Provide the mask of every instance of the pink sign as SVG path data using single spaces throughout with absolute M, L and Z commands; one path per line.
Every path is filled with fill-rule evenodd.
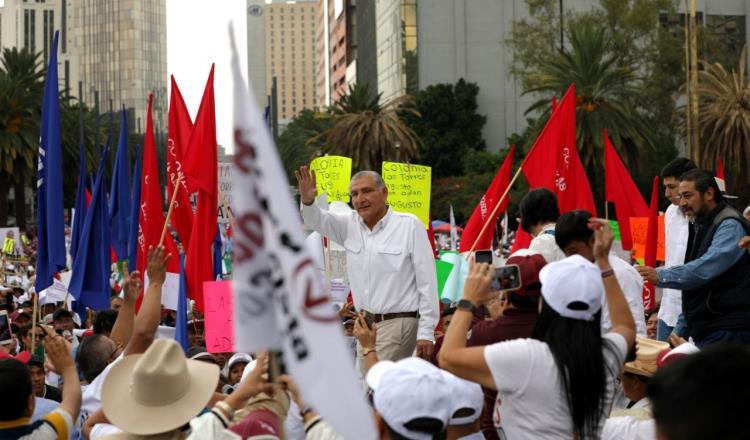
M 205 340 L 207 351 L 211 353 L 225 353 L 234 351 L 233 306 L 233 296 L 231 286 L 231 281 L 209 281 L 203 284 L 205 314 Z

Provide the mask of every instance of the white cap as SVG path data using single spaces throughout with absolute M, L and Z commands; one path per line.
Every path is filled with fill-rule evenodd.
M 579 255 L 573 255 L 562 260 L 548 264 L 542 268 L 539 274 L 539 278 L 542 285 L 541 290 L 545 303 L 562 316 L 567 318 L 590 321 L 594 319 L 595 314 L 601 309 L 604 290 L 600 269 L 590 261 Z
M 452 406 L 452 414 L 448 425 L 463 425 L 472 423 L 481 417 L 484 404 L 484 395 L 480 385 L 458 377 L 444 370 L 441 370 L 450 386 L 452 398 L 450 402 Z
M 226 364 L 226 369 L 225 374 L 228 375 L 233 365 L 237 363 L 242 362 L 249 364 L 253 359 L 249 354 L 243 353 L 236 353 L 231 357 Z
M 750 213 L 750 206 L 748 206 L 744 209 L 743 214 L 744 215 L 748 215 L 746 214 Z
M 452 413 L 452 389 L 441 370 L 421 358 L 412 357 L 403 359 L 397 362 L 387 361 L 378 362 L 366 374 L 366 383 L 374 392 L 374 407 L 392 429 L 404 437 L 417 440 L 430 440 L 433 434 L 411 430 L 404 426 L 410 421 L 420 418 L 431 418 L 441 421 L 445 430 Z

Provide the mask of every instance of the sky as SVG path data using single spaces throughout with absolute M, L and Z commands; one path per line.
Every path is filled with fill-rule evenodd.
M 168 75 L 174 75 L 192 118 L 195 119 L 210 69 L 211 63 L 215 63 L 214 83 L 217 130 L 217 142 L 225 148 L 228 154 L 233 151 L 232 135 L 233 89 L 230 60 L 230 49 L 228 29 L 229 21 L 233 21 L 240 62 L 244 78 L 247 78 L 246 0 L 166 0 L 167 20 L 167 67 Z M 170 90 L 169 76 L 165 87 Z

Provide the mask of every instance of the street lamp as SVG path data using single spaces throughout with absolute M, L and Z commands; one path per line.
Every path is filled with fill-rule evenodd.
M 396 162 L 400 162 L 400 152 L 401 142 L 396 140 L 394 145 L 396 150 Z

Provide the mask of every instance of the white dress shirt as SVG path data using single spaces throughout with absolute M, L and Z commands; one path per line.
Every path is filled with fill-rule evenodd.
M 357 309 L 379 314 L 418 311 L 420 316 L 417 339 L 434 341 L 434 330 L 438 321 L 438 298 L 434 256 L 424 226 L 415 215 L 395 211 L 389 207 L 385 216 L 370 230 L 357 212 L 353 211 L 347 215 L 341 215 L 322 210 L 317 202 L 302 206 L 302 216 L 306 225 L 344 247 L 346 251 L 347 271 L 354 302 Z
M 622 259 L 613 254 L 610 254 L 609 261 L 619 285 L 624 294 L 636 325 L 636 334 L 646 336 L 646 326 L 642 295 L 644 281 L 635 268 Z M 605 294 L 602 303 L 602 311 L 601 324 L 603 333 L 610 332 L 612 325 Z
M 564 259 L 565 255 L 556 243 L 555 236 L 555 223 L 550 223 L 543 226 L 541 231 L 533 238 L 529 246 L 529 250 L 536 252 L 542 255 L 548 263 L 550 263 Z
M 689 220 L 683 215 L 678 206 L 670 204 L 665 213 L 665 267 L 667 268 L 683 264 L 688 242 L 689 232 Z M 665 322 L 669 327 L 675 327 L 679 315 L 682 311 L 682 292 L 679 290 L 664 288 L 660 309 L 658 313 L 659 319 Z

